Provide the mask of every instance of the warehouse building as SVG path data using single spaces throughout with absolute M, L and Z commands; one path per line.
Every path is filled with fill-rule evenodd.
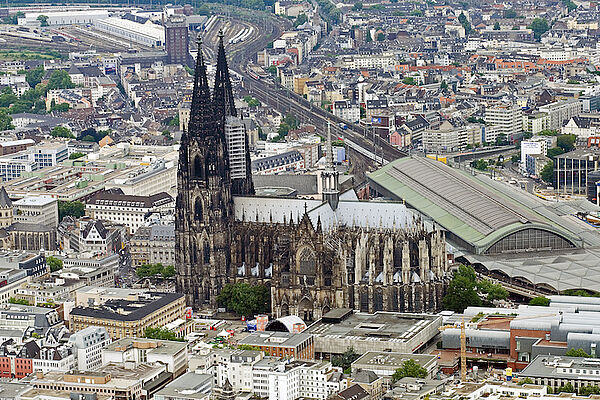
M 164 27 L 155 24 L 149 21 L 143 24 L 129 20 L 112 17 L 94 21 L 94 27 L 98 30 L 106 33 L 126 40 L 137 44 L 152 48 L 159 48 L 164 46 L 165 38 L 165 32 Z
M 98 9 L 89 9 L 91 10 L 73 11 L 41 12 L 35 12 L 27 13 L 22 17 L 18 17 L 18 25 L 23 25 L 36 26 L 40 24 L 37 18 L 41 15 L 48 17 L 47 22 L 49 26 L 72 25 L 81 25 L 92 24 L 101 19 L 105 19 L 109 17 L 109 13 L 108 10 Z

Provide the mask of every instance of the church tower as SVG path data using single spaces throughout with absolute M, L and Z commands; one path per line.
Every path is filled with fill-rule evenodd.
M 178 183 L 178 191 L 176 211 L 176 246 L 177 290 L 186 294 L 187 303 L 198 308 L 207 303 L 214 307 L 214 298 L 226 282 L 230 262 L 229 242 L 230 222 L 233 217 L 233 204 L 231 196 L 231 183 L 229 167 L 229 160 L 221 118 L 214 118 L 219 113 L 211 98 L 202 51 L 202 44 L 199 38 L 195 74 L 195 78 L 188 129 L 182 136 L 179 154 Z
M 238 115 L 235 105 L 227 61 L 223 41 L 223 32 L 220 30 L 214 89 L 214 99 L 216 120 L 222 127 L 228 149 L 230 166 L 232 194 L 241 196 L 248 195 L 254 195 L 255 192 L 252 180 L 251 165 L 248 140 L 244 123 Z

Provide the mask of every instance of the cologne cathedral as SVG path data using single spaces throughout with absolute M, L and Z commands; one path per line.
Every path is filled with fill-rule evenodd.
M 308 322 L 315 320 L 333 308 L 349 308 L 366 312 L 384 311 L 415 312 L 438 311 L 449 280 L 444 232 L 425 225 L 416 214 L 401 203 L 380 201 L 370 202 L 359 201 L 353 189 L 342 193 L 338 189 L 338 174 L 333 165 L 330 134 L 328 135 L 327 166 L 320 174 L 323 190 L 322 200 L 263 197 L 254 195 L 247 139 L 242 138 L 244 153 L 236 156 L 237 167 L 233 168 L 230 133 L 241 125 L 235 106 L 222 37 L 219 44 L 214 88 L 210 90 L 200 42 L 196 63 L 194 87 L 188 129 L 182 135 L 179 159 L 176 216 L 176 251 L 177 291 L 185 293 L 188 304 L 197 309 L 216 306 L 216 297 L 225 284 L 239 282 L 267 285 L 271 289 L 272 316 L 296 315 Z

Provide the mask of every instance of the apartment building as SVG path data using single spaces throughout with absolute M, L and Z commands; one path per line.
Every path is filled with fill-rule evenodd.
M 360 120 L 360 105 L 357 103 L 351 102 L 347 100 L 343 100 L 339 101 L 335 101 L 333 104 L 333 114 L 338 117 L 350 122 L 354 123 Z
M 425 151 L 451 151 L 462 150 L 469 146 L 473 146 L 481 141 L 481 129 L 478 127 L 471 127 L 465 126 L 459 127 L 455 127 L 446 120 L 437 131 L 428 129 L 422 132 L 422 144 Z
M 76 369 L 80 371 L 88 371 L 98 369 L 102 364 L 102 350 L 110 344 L 111 340 L 105 328 L 100 327 L 91 326 L 73 334 L 69 338 L 69 342 L 73 347 L 73 351 L 76 357 Z
M 570 99 L 566 100 L 562 100 L 547 104 L 543 106 L 539 107 L 539 111 L 548 114 L 548 129 L 555 130 L 560 130 L 572 117 L 577 116 L 583 112 L 583 103 L 575 99 Z
M 299 360 L 313 360 L 315 355 L 314 352 L 314 342 L 312 334 L 300 333 L 276 332 L 270 332 L 262 331 L 249 335 L 242 339 L 239 343 L 254 346 L 259 348 L 263 351 L 275 357 L 292 357 Z

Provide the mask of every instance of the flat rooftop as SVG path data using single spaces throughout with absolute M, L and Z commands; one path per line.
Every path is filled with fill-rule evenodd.
M 429 364 L 436 361 L 437 357 L 435 355 L 419 354 L 412 354 L 393 352 L 386 352 L 372 351 L 366 353 L 353 362 L 352 365 L 359 365 L 363 368 L 373 367 L 374 368 L 393 368 L 394 370 L 401 367 L 405 361 L 411 359 L 418 363 L 420 366 L 424 367 Z
M 163 340 L 136 338 L 127 337 L 120 339 L 109 344 L 106 348 L 106 350 L 115 352 L 120 351 L 124 351 L 146 343 L 156 344 L 156 347 L 147 347 L 147 353 L 159 354 L 174 355 L 187 347 L 187 343 L 183 342 Z
M 291 347 L 294 347 L 299 345 L 312 337 L 311 335 L 306 333 L 269 332 L 255 332 L 240 340 L 239 344 L 255 346 Z
M 431 324 L 436 324 L 440 318 L 439 316 L 423 314 L 409 314 L 385 312 L 378 312 L 371 314 L 358 312 L 349 315 L 345 318 L 336 323 L 326 322 L 322 319 L 310 326 L 305 332 L 315 335 L 333 337 L 343 337 L 347 340 L 392 340 L 404 342 L 408 341 L 424 328 Z

